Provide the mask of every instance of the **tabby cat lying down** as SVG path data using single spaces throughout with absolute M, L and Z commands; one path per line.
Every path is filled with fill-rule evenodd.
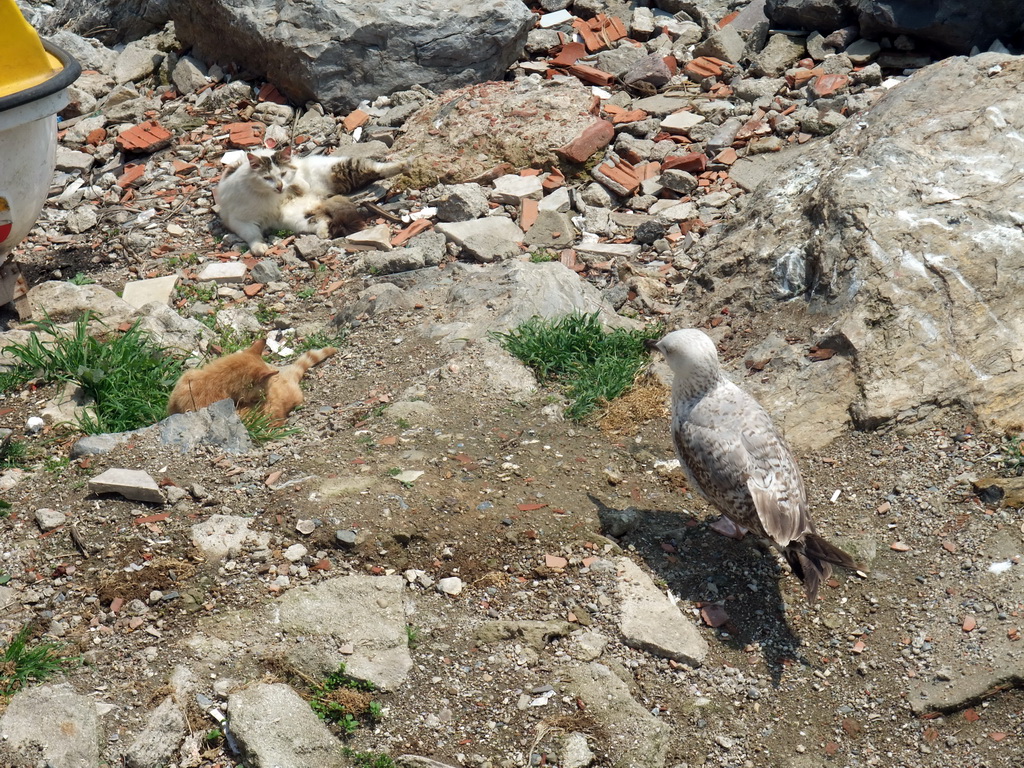
M 304 399 L 299 382 L 309 368 L 336 354 L 338 350 L 333 347 L 307 351 L 290 365 L 279 369 L 267 363 L 262 356 L 266 347 L 266 340 L 260 339 L 244 350 L 215 359 L 203 367 L 187 371 L 179 378 L 169 397 L 168 414 L 199 410 L 226 398 L 231 398 L 241 416 L 256 408 L 278 423 L 282 422 L 293 409 L 301 404 Z

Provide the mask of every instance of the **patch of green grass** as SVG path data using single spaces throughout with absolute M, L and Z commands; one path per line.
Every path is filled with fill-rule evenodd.
M 152 424 L 164 417 L 167 396 L 182 370 L 180 362 L 164 354 L 136 324 L 124 333 L 106 333 L 101 339 L 89 335 L 87 315 L 79 319 L 70 330 L 60 328 L 49 320 L 39 323 L 39 330 L 53 338 L 43 340 L 37 332 L 26 342 L 11 344 L 5 350 L 17 360 L 22 383 L 37 376 L 47 381 L 77 383 L 96 404 L 80 419 L 79 428 L 90 434 L 125 431 Z
M 271 417 L 258 410 L 249 410 L 241 419 L 254 443 L 261 445 L 271 441 L 284 439 L 301 433 L 299 429 L 285 424 L 275 424 Z
M 58 474 L 62 472 L 70 465 L 70 458 L 67 456 L 48 456 L 45 461 L 43 467 L 44 470 L 52 474 Z
M 396 467 L 393 467 L 387 470 L 387 474 L 392 477 L 394 477 L 401 474 L 402 470 Z
M 560 259 L 559 255 L 553 251 L 547 248 L 539 248 L 530 254 L 529 260 L 534 263 L 541 263 L 555 261 Z
M 335 333 L 325 332 L 319 332 L 308 334 L 301 339 L 296 341 L 291 344 L 295 349 L 299 353 L 314 349 L 319 349 L 331 346 L 340 348 L 345 343 L 347 335 L 343 330 L 339 330 Z
M 382 709 L 379 703 L 372 700 L 370 694 L 378 690 L 376 685 L 371 682 L 356 679 L 345 672 L 345 664 L 340 664 L 338 670 L 327 677 L 322 684 L 313 686 L 310 706 L 323 721 L 339 726 L 345 735 L 350 735 L 365 721 L 376 722 L 381 719 Z
M 291 230 L 285 229 L 276 230 L 274 234 L 279 238 L 284 238 L 290 236 L 294 234 Z
M 217 290 L 215 286 L 204 284 L 186 284 L 178 286 L 177 292 L 180 297 L 190 302 L 197 302 L 210 303 L 216 301 L 217 297 Z
M 26 443 L 22 441 L 10 439 L 5 443 L 0 441 L 0 468 L 26 468 L 26 464 L 28 459 L 28 451 Z
M 385 753 L 363 752 L 357 752 L 348 747 L 343 747 L 343 753 L 346 758 L 350 759 L 356 768 L 397 768 L 393 759 Z
M 9 517 L 12 508 L 13 508 L 11 503 L 5 500 L 0 499 L 0 518 L 4 518 Z M 4 573 L 0 578 L 1 579 L 6 578 L 6 581 L 0 581 L 0 584 L 4 584 L 11 579 Z
M 1013 436 L 1008 436 L 1004 442 L 1000 445 L 999 462 L 1001 467 L 1008 470 L 1013 474 L 1017 476 L 1024 474 L 1024 434 L 1020 434 Z
M 411 423 L 407 419 L 403 418 L 398 418 L 396 421 L 396 425 L 403 430 L 409 429 L 411 427 Z
M 16 633 L 0 657 L 0 695 L 10 696 L 31 682 L 42 682 L 57 673 L 68 663 L 68 659 L 61 655 L 62 646 L 53 643 L 41 642 L 29 647 L 30 626 L 26 625 Z
M 264 303 L 260 302 L 253 314 L 262 325 L 269 325 L 280 316 L 280 312 L 277 310 L 270 307 Z
M 85 285 L 94 284 L 95 282 L 93 279 L 83 273 L 79 272 L 74 276 L 67 281 L 71 283 L 77 285 Z
M 179 267 L 188 266 L 193 266 L 198 265 L 200 260 L 197 253 L 191 253 L 184 256 L 175 256 L 177 255 L 168 256 L 165 261 L 167 267 L 171 269 L 175 269 Z
M 415 648 L 419 643 L 421 639 L 421 633 L 419 629 L 413 625 L 409 624 L 406 627 L 407 645 L 411 648 Z
M 637 331 L 622 329 L 604 332 L 596 312 L 591 314 L 574 313 L 554 320 L 546 320 L 535 317 L 507 333 L 491 333 L 506 349 L 533 370 L 541 381 L 549 381 L 561 387 L 572 401 L 565 414 L 573 420 L 582 420 L 602 403 L 610 401 L 624 392 L 631 386 L 636 376 L 648 363 L 648 354 L 643 343 L 648 339 L 659 338 L 663 332 L 662 327 L 653 325 Z
M 297 292 L 296 295 L 298 298 L 303 299 L 310 298 L 315 294 L 316 290 L 314 286 L 309 286 L 302 289 Z

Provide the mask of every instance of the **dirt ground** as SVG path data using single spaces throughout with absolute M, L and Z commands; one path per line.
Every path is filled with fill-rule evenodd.
M 909 706 L 921 687 L 1005 666 L 1022 668 L 1021 512 L 980 502 L 969 478 L 991 473 L 1002 441 L 954 414 L 917 435 L 890 431 L 853 434 L 816 453 L 799 455 L 819 530 L 862 560 L 865 574 L 837 573 L 813 608 L 779 559 L 750 540 L 727 539 L 710 527 L 718 515 L 686 490 L 682 476 L 657 465 L 672 458 L 666 413 L 644 420 L 616 413 L 617 431 L 550 418 L 551 389 L 522 404 L 495 398 L 470 351 L 457 365 L 417 331 L 431 319 L 416 309 L 404 315 L 371 319 L 350 330 L 340 353 L 306 377 L 307 404 L 291 418 L 301 434 L 238 457 L 203 449 L 185 456 L 138 440 L 104 456 L 66 462 L 71 437 L 55 429 L 24 436 L 24 423 L 55 390 L 51 385 L 3 396 L 3 419 L 40 459 L 39 466 L 4 496 L 14 507 L 0 525 L 3 570 L 23 607 L 0 616 L 5 634 L 30 620 L 39 632 L 54 631 L 83 661 L 66 675 L 75 688 L 112 704 L 107 754 L 130 742 L 164 694 L 173 666 L 183 662 L 212 677 L 184 642 L 200 623 L 275 599 L 274 579 L 290 573 L 293 586 L 352 573 L 390 573 L 419 568 L 435 579 L 457 575 L 467 586 L 455 599 L 422 589 L 410 603 L 414 668 L 404 689 L 377 695 L 386 715 L 377 726 L 360 728 L 348 742 L 355 750 L 426 755 L 454 765 L 554 764 L 559 733 L 587 733 L 598 765 L 611 765 L 609 725 L 596 722 L 578 700 L 556 694 L 543 707 L 525 704 L 550 684 L 559 692 L 559 668 L 572 662 L 566 639 L 554 639 L 538 654 L 515 642 L 478 647 L 472 631 L 489 619 L 565 620 L 610 638 L 602 660 L 622 672 L 636 700 L 671 727 L 667 766 L 1012 766 L 1024 758 L 1024 693 L 1013 688 L 934 717 L 917 718 Z M 703 666 L 695 670 L 624 646 L 617 629 L 614 574 L 586 564 L 622 553 L 639 563 L 697 622 L 711 649 Z M 195 557 L 190 526 L 216 513 L 251 516 L 253 528 L 271 534 L 272 558 L 259 562 L 242 557 L 213 570 Z M 111 466 L 141 467 L 162 483 L 189 490 L 186 500 L 165 508 L 88 494 L 86 480 Z M 388 405 L 411 387 L 436 410 L 419 424 L 389 417 Z M 603 534 L 601 516 L 630 507 L 639 512 L 639 525 L 616 540 Z M 335 308 L 318 296 L 301 303 L 290 318 L 325 324 Z M 32 516 L 42 506 L 68 512 L 68 524 L 42 536 Z M 196 765 L 237 765 L 223 741 L 213 740 Z M 361 542 L 351 551 L 336 546 L 335 530 L 356 528 Z M 310 550 L 306 562 L 289 564 L 280 553 L 297 541 Z M 189 727 L 202 733 L 218 725 L 196 706 Z M 392 475 L 411 468 L 425 474 L 404 485 Z M 69 536 L 72 521 L 90 554 L 85 558 Z M 265 679 L 287 679 L 287 672 L 265 664 Z M 294 528 L 304 518 L 318 523 L 308 537 Z M 548 554 L 568 559 L 564 570 L 545 565 Z M 122 279 L 91 265 L 100 283 Z M 150 603 L 153 590 L 174 596 Z

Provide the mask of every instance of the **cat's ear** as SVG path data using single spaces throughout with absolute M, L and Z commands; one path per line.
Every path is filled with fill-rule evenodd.
M 248 348 L 247 352 L 254 355 L 261 357 L 265 351 L 266 347 L 266 339 L 258 339 Z
M 291 146 L 287 146 L 277 152 L 276 158 L 280 161 L 287 162 L 291 159 L 292 151 Z
M 272 377 L 276 375 L 281 372 L 275 368 L 271 368 L 261 374 L 260 380 L 264 382 L 269 380 Z
M 261 163 L 261 158 L 253 153 L 246 153 L 246 157 L 249 163 L 250 167 L 254 170 L 259 170 Z

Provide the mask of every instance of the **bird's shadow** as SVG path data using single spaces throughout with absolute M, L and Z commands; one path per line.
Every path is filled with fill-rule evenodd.
M 752 645 L 757 647 L 775 685 L 779 684 L 786 665 L 808 663 L 800 651 L 801 641 L 786 621 L 784 601 L 777 585 L 782 571 L 774 554 L 767 552 L 750 534 L 740 542 L 717 533 L 706 522 L 686 513 L 632 507 L 640 514 L 637 526 L 617 539 L 624 546 L 631 545 L 673 594 L 699 607 L 708 609 L 708 618 L 725 620 L 716 633 L 719 640 L 740 651 Z M 617 511 L 590 493 L 589 498 L 595 505 L 604 530 Z

